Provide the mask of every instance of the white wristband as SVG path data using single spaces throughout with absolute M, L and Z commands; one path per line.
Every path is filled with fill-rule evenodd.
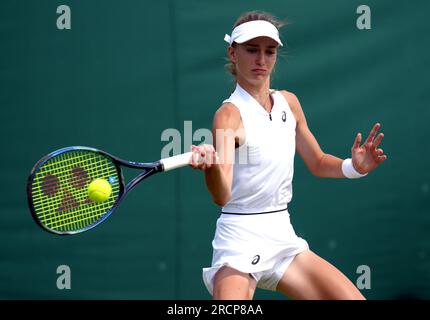
M 367 175 L 367 173 L 365 174 L 361 174 L 355 170 L 354 166 L 353 168 L 352 159 L 350 158 L 346 158 L 342 163 L 342 171 L 345 177 L 352 179 L 361 178 Z

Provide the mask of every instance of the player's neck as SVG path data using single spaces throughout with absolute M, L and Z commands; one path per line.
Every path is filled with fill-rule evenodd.
M 237 83 L 246 91 L 264 108 L 269 112 L 271 111 L 270 94 L 270 78 L 268 78 L 265 82 L 258 85 L 250 83 L 250 82 L 239 79 L 237 79 Z

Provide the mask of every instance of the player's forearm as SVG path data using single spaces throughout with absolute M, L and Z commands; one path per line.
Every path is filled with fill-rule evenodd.
M 320 159 L 313 173 L 316 176 L 324 178 L 345 178 L 345 177 L 342 171 L 342 165 L 343 159 L 341 159 L 332 155 L 328 154 L 324 154 Z
M 231 184 L 229 184 L 225 175 L 222 170 L 221 165 L 215 164 L 209 169 L 205 170 L 205 179 L 207 187 L 212 196 L 213 201 L 219 206 L 223 206 L 230 200 L 231 196 Z

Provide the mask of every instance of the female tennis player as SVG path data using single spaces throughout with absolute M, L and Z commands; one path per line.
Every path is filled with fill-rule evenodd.
M 289 91 L 269 89 L 271 74 L 276 62 L 278 47 L 283 45 L 279 37 L 279 23 L 272 15 L 262 12 L 248 12 L 239 17 L 230 36 L 226 35 L 225 40 L 228 44 L 229 68 L 236 81 L 236 89 L 216 112 L 213 121 L 214 146 L 207 144 L 192 147 L 194 155 L 190 166 L 204 171 L 206 184 L 214 202 L 222 207 L 222 213 L 218 219 L 214 238 L 212 267 L 203 269 L 203 281 L 214 299 L 253 299 L 256 287 L 280 292 L 293 299 L 365 299 L 351 281 L 335 267 L 310 250 L 307 242 L 296 235 L 289 218 L 288 205 L 292 197 L 293 162 L 296 149 L 312 174 L 319 177 L 334 178 L 362 178 L 388 158 L 379 146 L 384 134 L 378 132 L 380 124 L 375 124 L 364 143 L 359 132 L 355 138 L 351 151 L 351 158 L 342 159 L 323 152 L 307 124 L 305 115 L 297 97 Z

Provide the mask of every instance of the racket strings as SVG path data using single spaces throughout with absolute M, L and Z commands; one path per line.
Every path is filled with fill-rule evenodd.
M 79 202 L 74 198 L 72 193 L 67 189 L 62 187 L 57 195 L 57 202 L 48 203 L 44 198 L 42 203 L 44 206 L 40 211 L 44 213 L 47 212 L 52 212 L 52 205 L 54 208 L 55 212 L 63 213 L 68 211 L 74 208 L 79 206 Z M 45 179 L 52 176 L 56 177 L 59 176 L 63 178 L 57 182 L 63 186 L 67 185 L 68 180 L 72 180 L 64 174 L 62 175 L 58 168 L 53 168 L 52 163 L 50 166 L 42 167 L 41 170 L 42 176 L 47 170 L 45 169 L 51 167 L 50 173 L 45 175 Z M 42 192 L 48 190 L 52 189 L 57 190 L 59 186 L 52 187 L 48 184 L 45 183 L 45 186 L 42 182 L 41 186 Z M 49 225 L 48 217 L 53 214 L 42 214 L 41 220 L 42 218 L 45 224 Z M 67 168 L 65 161 L 58 161 L 58 163 Z M 38 201 L 34 200 L 36 206 L 38 205 Z M 65 219 L 69 216 L 66 215 L 61 218 Z M 54 221 L 59 219 L 56 215 Z M 58 156 L 58 160 L 62 158 L 62 156 Z M 60 204 L 57 203 L 60 198 L 61 200 Z M 50 207 L 45 206 L 48 204 L 50 204 Z M 52 179 L 56 185 L 55 179 Z M 78 159 L 73 159 L 74 162 Z M 59 210 L 55 210 L 57 208 Z
M 62 175 L 58 169 L 56 170 L 51 169 L 52 174 L 61 176 L 60 183 L 64 188 L 60 190 L 58 196 L 61 200 L 59 207 L 57 202 L 53 202 L 51 206 L 47 208 L 46 207 L 42 208 L 41 212 L 53 212 L 51 213 L 47 213 L 42 215 L 45 224 L 49 227 L 61 227 L 66 225 L 81 222 L 76 219 L 71 219 L 74 218 L 84 216 L 91 218 L 88 214 L 88 212 L 84 212 L 83 214 L 75 213 L 72 210 L 79 207 L 83 203 L 91 204 L 85 191 L 77 193 L 70 191 L 73 188 L 78 189 L 84 187 L 87 183 L 86 179 L 78 184 L 74 183 L 73 170 L 81 167 L 75 167 L 70 170 L 69 177 Z M 69 163 L 66 164 L 70 167 L 70 161 L 76 161 L 76 159 L 70 159 Z M 74 227 L 79 228 L 84 227 L 79 224 Z M 34 201 L 35 208 L 38 204 L 37 201 Z M 56 213 L 61 213 L 64 215 L 60 216 Z M 65 161 L 61 165 L 66 166 Z M 98 165 L 95 163 L 89 163 L 92 165 Z M 42 185 L 42 193 L 45 186 Z M 65 223 L 57 224 L 60 222 L 67 222 Z M 97 211 L 94 217 L 97 217 Z M 54 209 L 58 207 L 58 211 Z M 44 201 L 42 204 L 46 204 Z
M 72 229 L 79 229 L 85 227 L 85 224 L 91 224 L 93 219 L 100 217 L 103 212 L 96 212 L 95 210 L 91 216 L 89 211 L 81 210 L 81 213 L 72 211 L 83 203 L 83 205 L 90 204 L 85 192 L 78 193 L 69 191 L 74 189 L 64 189 L 62 195 L 60 192 L 61 203 L 57 210 L 53 213 L 45 215 L 45 224 L 49 227 L 60 228 L 67 226 L 72 227 Z M 72 177 L 70 174 L 69 183 L 69 188 L 74 187 L 81 185 L 85 186 L 85 180 L 83 184 L 82 181 L 77 185 L 74 182 Z M 101 165 L 93 162 L 93 159 L 89 158 L 88 161 L 90 165 Z M 68 165 L 73 164 L 78 159 L 69 159 Z M 61 217 L 56 212 L 64 214 Z M 54 174 L 58 174 L 58 172 L 54 170 Z M 60 181 L 64 185 L 66 181 Z M 66 163 L 62 163 L 63 167 Z M 58 206 L 57 203 L 54 208 Z
M 110 159 L 98 153 L 90 151 L 75 150 L 63 153 L 49 160 L 40 167 L 34 178 L 32 185 L 33 204 L 36 213 L 41 223 L 51 229 L 59 231 L 73 231 L 82 229 L 95 223 L 110 211 L 119 195 L 120 189 L 118 173 L 116 166 Z M 104 202 L 98 203 L 94 202 L 88 198 L 88 192 L 87 188 L 89 183 L 96 178 L 102 178 L 107 180 L 111 183 L 112 189 L 111 197 Z
M 73 216 L 73 211 L 71 212 L 72 209 L 79 207 L 80 203 L 85 202 L 83 203 L 90 204 L 89 200 L 86 196 L 86 192 L 82 192 L 78 194 L 75 193 L 75 198 L 69 190 L 64 190 L 61 204 L 58 211 L 64 214 L 61 221 L 65 223 L 59 223 L 58 218 L 55 220 L 53 225 L 56 227 L 61 227 L 73 224 L 77 224 L 74 228 L 79 228 L 83 227 L 80 222 L 90 223 L 93 221 L 84 221 L 92 218 L 97 218 L 100 216 L 100 212 L 95 211 L 93 216 L 89 215 L 88 210 L 87 212 L 83 211 L 81 214 L 77 213 Z M 103 175 L 102 170 L 104 169 L 102 165 L 93 161 L 95 160 L 89 157 L 89 165 L 99 165 L 100 170 L 101 170 L 99 174 Z M 73 179 L 71 176 L 69 179 L 69 185 L 73 185 Z M 74 159 L 69 159 L 68 164 L 73 163 Z M 52 225 L 52 223 L 47 222 L 48 227 Z M 84 219 L 77 219 L 81 217 Z M 74 186 L 76 188 L 76 182 Z M 85 182 L 82 184 L 85 185 Z

